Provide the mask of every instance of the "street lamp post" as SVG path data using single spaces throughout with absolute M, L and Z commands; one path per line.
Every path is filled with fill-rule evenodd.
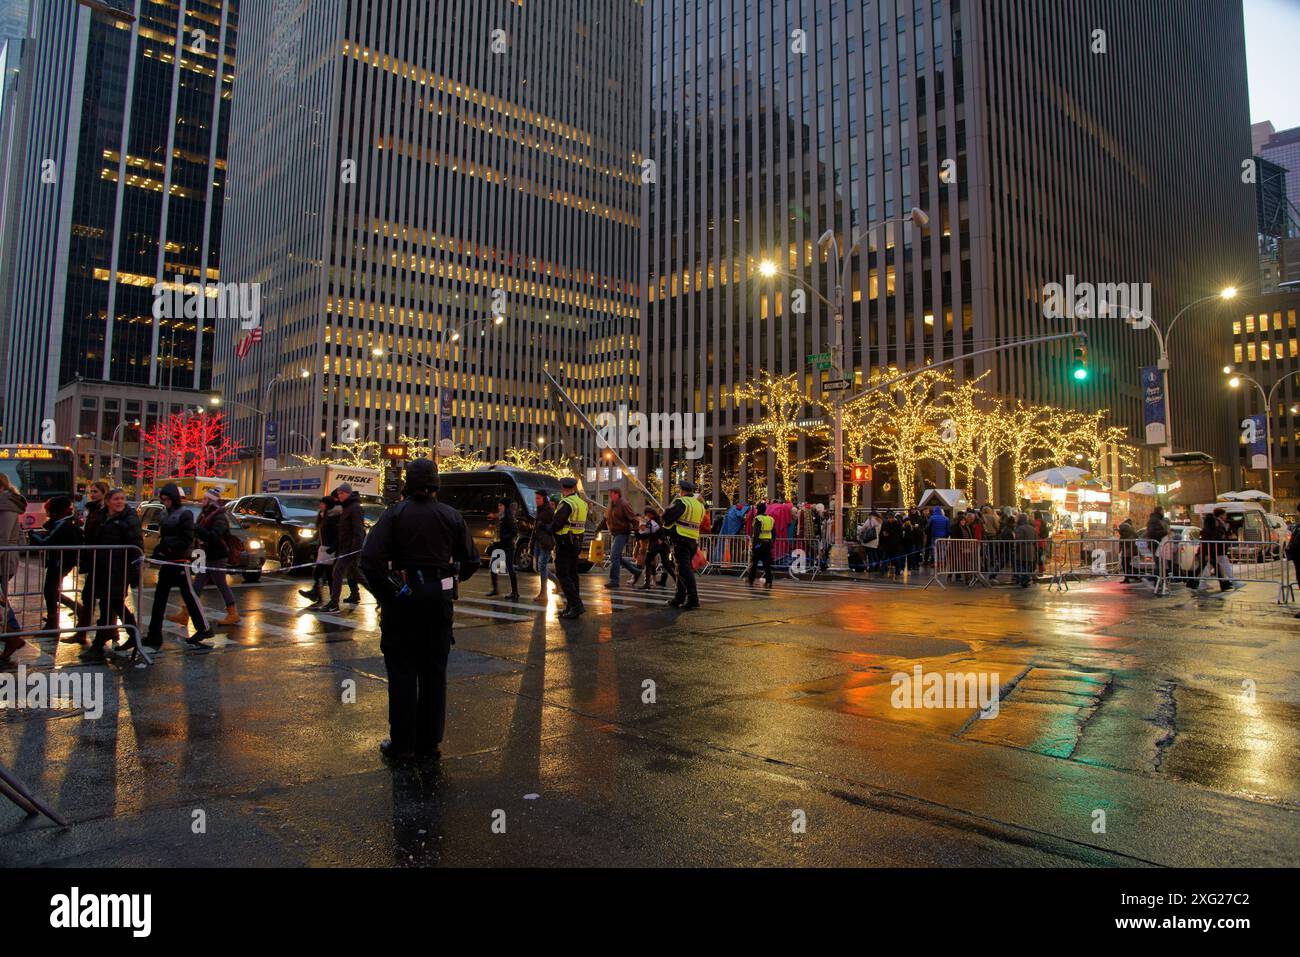
M 828 262 L 833 300 L 828 298 L 804 279 L 780 268 L 776 262 L 768 259 L 759 265 L 759 273 L 766 278 L 781 276 L 799 284 L 812 293 L 831 311 L 833 318 L 833 335 L 831 351 L 831 372 L 837 380 L 845 381 L 843 361 L 843 318 L 848 309 L 848 290 L 843 283 L 843 276 L 849 271 L 851 258 L 863 241 L 876 229 L 894 223 L 910 223 L 918 228 L 924 228 L 930 219 L 922 209 L 913 207 L 907 216 L 883 220 L 865 227 L 856 234 L 852 244 L 841 256 L 838 238 L 830 229 L 819 238 L 818 247 L 831 246 Z M 832 523 L 833 539 L 830 561 L 832 567 L 846 567 L 849 554 L 843 536 L 843 424 L 844 388 L 835 389 L 833 402 Z
M 259 437 L 258 444 L 259 454 L 257 468 L 257 478 L 254 483 L 254 493 L 260 492 L 260 480 L 264 477 L 266 446 L 266 421 L 269 411 L 235 400 L 229 400 L 218 394 L 211 397 L 210 405 L 218 407 L 228 403 L 237 407 L 250 410 L 259 417 L 258 427 Z M 267 406 L 272 391 L 277 384 L 291 378 L 288 372 L 275 375 L 263 390 L 261 404 Z M 302 368 L 298 374 L 299 378 L 306 379 L 311 377 L 310 369 Z
M 1157 366 L 1161 373 L 1164 400 L 1165 448 L 1162 452 L 1166 457 L 1174 451 L 1172 431 L 1172 409 L 1173 403 L 1171 389 L 1169 347 L 1174 328 L 1179 319 L 1194 307 L 1217 299 L 1228 301 L 1235 297 L 1237 293 L 1236 287 L 1228 286 L 1216 293 L 1196 299 L 1182 307 L 1163 331 L 1151 317 L 1133 313 L 1126 320 L 1135 328 L 1149 327 L 1157 337 L 1159 354 Z
M 115 429 L 110 440 L 110 450 L 116 461 L 116 484 L 119 488 L 124 485 L 124 438 L 122 442 L 121 453 L 118 452 L 118 437 L 126 426 L 139 427 L 141 420 L 122 420 Z
M 1273 398 L 1279 386 L 1300 372 L 1291 372 L 1282 376 L 1267 390 L 1254 378 L 1244 373 L 1233 371 L 1232 367 L 1226 366 L 1223 371 L 1231 376 L 1227 383 L 1234 389 L 1240 387 L 1242 380 L 1246 381 L 1255 386 L 1264 401 L 1265 438 L 1267 481 L 1269 498 L 1275 508 L 1272 450 L 1271 421 Z

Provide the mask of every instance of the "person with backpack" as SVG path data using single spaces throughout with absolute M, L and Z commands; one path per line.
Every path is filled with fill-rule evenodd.
M 229 520 L 218 490 L 208 489 L 203 498 L 203 506 L 194 527 L 197 545 L 204 552 L 205 569 L 194 579 L 194 592 L 197 600 L 208 583 L 214 584 L 226 605 L 226 616 L 215 623 L 222 626 L 237 625 L 240 620 L 233 592 L 228 583 L 226 567 L 237 561 L 242 550 L 242 543 L 231 534 Z M 189 614 L 183 605 L 178 613 L 167 618 L 185 627 L 189 623 Z

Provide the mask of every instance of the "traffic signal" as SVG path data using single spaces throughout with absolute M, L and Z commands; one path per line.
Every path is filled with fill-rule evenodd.
M 1089 377 L 1089 370 L 1087 362 L 1087 346 L 1077 346 L 1074 350 L 1074 355 L 1072 367 L 1072 375 L 1074 379 L 1079 382 L 1087 381 Z

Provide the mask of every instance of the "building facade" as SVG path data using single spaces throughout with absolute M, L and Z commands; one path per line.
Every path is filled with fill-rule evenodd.
M 892 224 L 862 242 L 845 279 L 853 303 L 842 327 L 846 377 L 859 386 L 882 368 L 906 370 L 1020 339 L 1069 331 L 1067 325 L 1044 317 L 1042 290 L 1049 282 L 1150 283 L 1153 315 L 1166 321 L 1183 305 L 1223 286 L 1252 284 L 1257 271 L 1253 190 L 1241 182 L 1241 163 L 1251 156 L 1241 3 L 1168 0 L 1145 4 L 1027 4 L 998 0 L 655 0 L 647 5 L 645 151 L 658 165 L 658 181 L 643 193 L 643 401 L 652 407 L 706 413 L 712 474 L 748 469 L 734 436 L 759 410 L 734 400 L 735 387 L 762 372 L 799 375 L 811 399 L 828 399 L 806 357 L 831 351 L 832 317 L 812 296 L 803 315 L 790 308 L 796 284 L 759 281 L 754 266 L 769 258 L 829 296 L 827 265 L 818 238 L 829 229 L 842 243 L 869 225 L 906 218 L 913 205 L 928 214 L 927 230 Z M 1069 342 L 1010 349 L 956 364 L 959 378 L 992 373 L 983 383 L 1004 396 L 1087 410 L 1103 408 L 1139 442 L 1143 439 L 1139 368 L 1155 363 L 1156 337 L 1111 318 L 1086 325 L 1092 376 L 1083 385 L 1071 380 Z M 1229 322 L 1206 305 L 1182 320 L 1173 344 L 1175 446 L 1226 457 L 1231 445 L 1223 403 L 1195 388 L 1229 347 Z M 800 458 L 816 452 L 810 439 L 799 440 Z
M 80 378 L 184 391 L 205 388 L 211 381 L 213 320 L 206 308 L 189 315 L 158 315 L 154 288 L 194 287 L 205 302 L 218 281 L 227 130 L 238 24 L 237 0 L 185 0 L 173 6 L 137 1 L 119 5 L 133 20 L 93 11 L 70 0 L 34 2 L 19 77 L 21 151 L 14 172 L 19 189 L 12 230 L 7 230 L 0 318 L 9 348 L 3 428 L 11 440 L 37 440 L 52 417 L 58 388 Z
M 1277 512 L 1294 515 L 1300 508 L 1300 383 L 1295 376 L 1300 370 L 1300 330 L 1297 326 L 1297 315 L 1300 311 L 1300 289 L 1282 290 L 1251 297 L 1236 305 L 1233 321 L 1233 354 L 1230 362 L 1234 372 L 1250 377 L 1260 384 L 1266 394 L 1273 392 L 1273 400 L 1265 411 L 1264 399 L 1253 385 L 1243 380 L 1235 396 L 1222 375 L 1218 381 L 1223 384 L 1216 391 L 1229 402 L 1239 423 L 1248 416 L 1268 412 Z M 1267 476 L 1262 469 L 1252 469 L 1244 444 L 1235 443 L 1231 460 L 1236 488 L 1267 488 Z
M 332 445 L 407 435 L 436 444 L 441 436 L 490 460 L 512 447 L 545 448 L 561 438 L 541 373 L 547 367 L 588 411 L 632 400 L 639 362 L 637 263 L 641 5 L 633 0 L 554 0 L 545 4 L 460 0 L 425 5 L 359 0 L 245 0 L 223 238 L 225 278 L 259 286 L 261 303 L 260 341 L 239 346 L 251 333 L 232 322 L 218 328 L 216 381 L 244 444 L 257 448 L 269 422 L 276 436 L 298 436 L 289 451 L 328 455 Z

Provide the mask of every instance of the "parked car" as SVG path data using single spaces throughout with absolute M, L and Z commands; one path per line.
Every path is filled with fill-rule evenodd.
M 507 498 L 515 501 L 519 530 L 517 541 L 516 565 L 519 570 L 530 571 L 534 566 L 531 547 L 536 510 L 535 491 L 541 491 L 557 501 L 561 495 L 559 480 L 555 477 L 502 466 L 492 466 L 469 472 L 446 472 L 439 475 L 438 500 L 450 505 L 462 513 L 483 559 L 487 561 L 488 546 L 495 540 L 496 529 L 495 518 L 498 503 Z M 589 507 L 583 546 L 589 544 L 605 510 L 588 498 Z M 584 557 L 579 564 L 580 571 L 585 572 L 592 567 L 585 550 Z
M 227 512 L 231 533 L 243 543 L 243 553 L 239 569 L 244 581 L 252 583 L 260 580 L 266 559 L 266 550 L 257 536 L 227 507 Z M 136 510 L 142 526 L 145 555 L 151 554 L 158 543 L 159 523 L 163 508 L 160 502 L 152 501 L 141 504 Z M 181 505 L 190 510 L 197 522 L 201 506 L 195 503 Z
M 1132 563 L 1135 574 L 1154 574 L 1154 560 L 1153 549 L 1160 547 L 1161 556 L 1166 562 L 1171 564 L 1167 571 L 1174 575 L 1188 575 L 1195 574 L 1197 569 L 1197 552 L 1200 540 L 1200 529 L 1193 525 L 1176 523 L 1171 525 L 1168 538 L 1160 545 L 1156 546 L 1146 539 L 1139 539 L 1135 544 L 1135 556 Z

